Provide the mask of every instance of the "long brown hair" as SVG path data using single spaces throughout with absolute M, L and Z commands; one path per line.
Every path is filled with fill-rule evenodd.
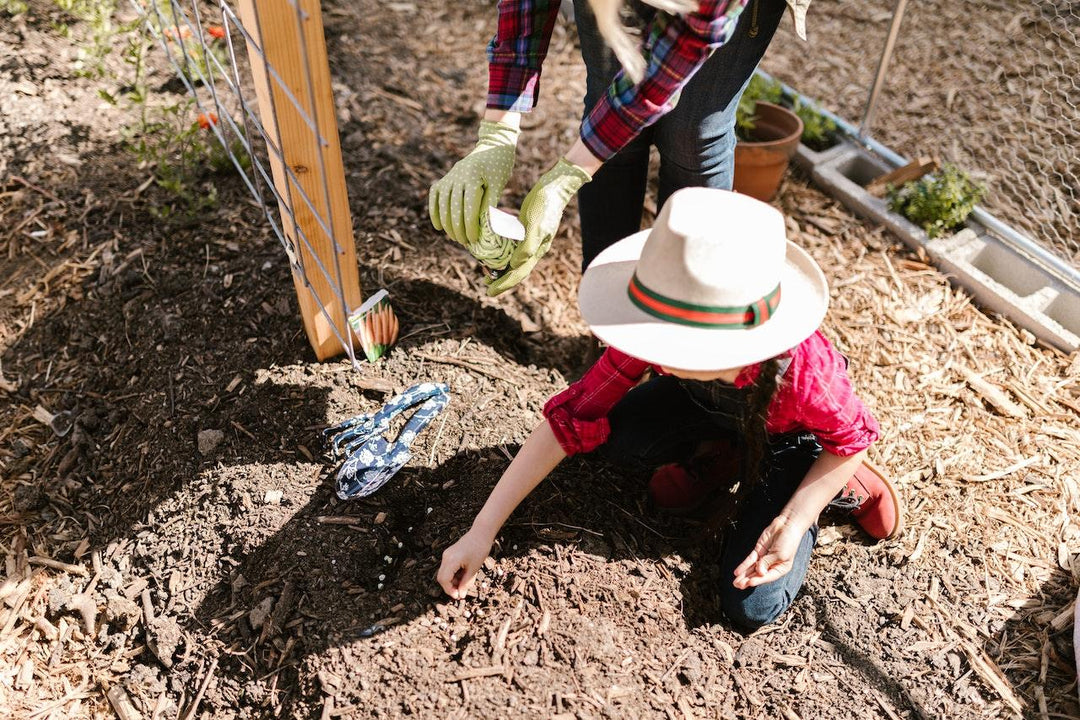
M 768 412 L 780 381 L 781 362 L 779 358 L 771 358 L 761 364 L 739 422 L 739 433 L 742 445 L 741 470 L 737 489 L 729 494 L 721 494 L 715 501 L 704 529 L 707 534 L 717 534 L 732 518 L 739 505 L 760 482 L 765 469 L 767 447 L 769 441 L 767 427 Z
M 645 63 L 638 43 L 629 32 L 621 20 L 621 14 L 626 0 L 589 0 L 589 4 L 595 16 L 598 28 L 605 41 L 621 64 L 627 76 L 636 83 L 644 77 Z M 640 2 L 670 14 L 684 14 L 696 9 L 698 5 L 695 0 L 640 0 Z

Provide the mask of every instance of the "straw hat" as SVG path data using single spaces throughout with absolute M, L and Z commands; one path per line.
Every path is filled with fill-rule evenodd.
M 809 337 L 819 327 L 828 306 L 828 287 L 822 271 L 806 252 L 786 239 L 784 216 L 770 205 L 744 195 L 719 189 L 687 188 L 673 194 L 663 208 L 654 227 L 621 240 L 602 252 L 586 269 L 579 291 L 579 302 L 584 318 L 598 338 L 622 351 L 653 364 L 693 371 L 723 370 L 744 366 L 779 355 Z

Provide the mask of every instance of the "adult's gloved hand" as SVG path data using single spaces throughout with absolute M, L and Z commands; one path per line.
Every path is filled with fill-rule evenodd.
M 467 247 L 478 240 L 480 233 L 480 211 L 483 206 L 495 206 L 511 175 L 519 130 L 507 124 L 482 120 L 479 129 L 479 140 L 472 151 L 456 163 L 444 177 L 432 185 L 429 192 L 429 212 L 432 224 L 438 230 L 444 230 L 454 240 Z
M 506 273 L 496 279 L 488 281 L 488 295 L 495 296 L 515 286 L 530 273 L 542 256 L 548 251 L 557 232 L 566 206 L 580 187 L 592 179 L 587 171 L 561 157 L 556 165 L 541 177 L 527 195 L 521 206 L 519 217 L 525 228 L 525 238 L 514 250 Z

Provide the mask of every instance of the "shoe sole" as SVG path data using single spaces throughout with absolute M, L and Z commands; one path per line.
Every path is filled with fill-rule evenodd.
M 896 538 L 903 532 L 905 525 L 905 509 L 901 498 L 897 489 L 887 475 L 880 470 L 877 466 L 865 459 L 862 464 L 871 472 L 877 476 L 887 488 L 893 501 L 896 512 L 896 523 L 892 532 L 882 540 L 890 540 Z

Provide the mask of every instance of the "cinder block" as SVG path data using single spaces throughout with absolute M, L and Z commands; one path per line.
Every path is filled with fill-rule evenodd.
M 981 306 L 1005 316 L 1029 330 L 1037 337 L 1067 352 L 1080 350 L 1080 292 L 1070 287 L 986 231 L 979 233 L 973 228 L 968 228 L 952 236 L 929 241 L 925 248 L 935 264 L 971 293 Z
M 873 179 L 891 170 L 891 166 L 883 160 L 869 154 L 850 144 L 844 143 L 840 150 L 813 169 L 812 178 L 819 186 L 857 215 L 885 226 L 912 248 L 922 247 L 929 240 L 924 231 L 901 216 L 890 211 L 885 200 L 869 194 L 863 187 Z
M 835 145 L 820 152 L 815 151 L 801 143 L 797 148 L 793 159 L 796 165 L 808 174 L 812 174 L 815 167 L 824 163 L 845 151 L 849 144 L 842 141 Z
M 892 169 L 887 163 L 847 143 L 843 148 L 814 167 L 812 176 L 816 183 L 856 214 L 885 226 L 912 248 L 925 248 L 937 266 L 970 292 L 982 306 L 1007 317 L 1029 330 L 1037 337 L 1068 352 L 1080 349 L 1080 291 L 974 221 L 967 222 L 968 228 L 950 237 L 930 240 L 923 230 L 901 216 L 890 211 L 885 200 L 871 195 L 863 187 L 873 179 Z

